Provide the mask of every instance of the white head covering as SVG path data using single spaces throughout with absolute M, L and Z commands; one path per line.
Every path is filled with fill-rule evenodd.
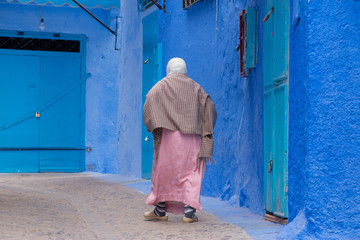
M 182 74 L 187 75 L 187 71 L 186 64 L 184 60 L 180 58 L 173 58 L 168 62 L 167 69 L 167 75 L 171 74 L 172 73 L 178 73 Z

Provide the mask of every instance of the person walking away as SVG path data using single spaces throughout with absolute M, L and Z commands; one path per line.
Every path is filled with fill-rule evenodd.
M 154 150 L 151 191 L 146 201 L 146 205 L 155 205 L 155 210 L 144 213 L 145 220 L 168 220 L 167 212 L 175 214 L 185 214 L 183 222 L 188 223 L 197 222 L 196 210 L 202 210 L 200 199 L 201 185 L 205 169 L 205 163 L 213 160 L 213 131 L 217 116 L 215 106 L 211 98 L 198 83 L 187 76 L 186 62 L 180 58 L 172 58 L 167 65 L 167 76 L 158 82 L 147 94 L 143 112 L 143 119 L 148 131 L 153 133 L 154 139 Z

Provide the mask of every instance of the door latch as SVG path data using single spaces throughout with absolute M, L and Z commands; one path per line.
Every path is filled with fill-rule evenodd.
M 147 135 L 145 139 L 144 138 L 145 142 L 148 141 L 149 137 Z
M 37 117 L 35 118 L 40 118 L 40 112 L 36 112 L 35 116 Z
M 283 80 L 281 79 L 277 80 L 276 79 L 273 83 L 273 87 L 277 87 L 283 83 Z

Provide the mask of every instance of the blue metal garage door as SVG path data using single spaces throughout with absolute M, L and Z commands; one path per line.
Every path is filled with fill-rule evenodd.
M 0 32 L 0 140 L 0 172 L 78 172 L 84 170 L 84 158 L 85 86 L 84 37 L 80 36 L 61 36 L 57 34 L 37 34 L 16 32 Z

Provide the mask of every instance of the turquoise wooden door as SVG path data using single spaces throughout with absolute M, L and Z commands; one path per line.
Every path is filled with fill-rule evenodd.
M 0 51 L 0 101 L 0 172 L 78 172 L 84 170 L 84 156 L 85 152 L 84 141 L 85 85 L 83 76 L 85 69 L 83 52 L 64 52 L 33 50 L 23 50 L 13 49 L 7 44 L 8 49 L 3 47 Z M 21 41 L 31 43 L 33 39 L 41 37 L 41 35 L 33 35 L 29 32 L 29 38 Z M 80 36 L 79 41 L 84 39 Z M 38 45 L 32 44 L 33 48 Z M 8 33 L 11 38 L 12 33 Z
M 142 93 L 143 91 L 142 102 L 144 105 L 145 101 L 145 97 L 148 91 L 154 86 L 157 81 L 161 79 L 162 75 L 162 51 L 161 44 L 158 44 L 158 11 L 154 11 L 143 19 L 143 75 L 143 84 Z M 149 133 L 143 123 L 142 125 L 142 177 L 146 179 L 150 179 L 152 174 L 153 148 L 153 138 L 152 133 Z
M 288 218 L 288 198 L 287 194 L 288 188 L 288 160 L 287 156 L 288 146 L 288 66 L 289 18 L 289 1 L 284 1 L 266 0 L 265 10 L 270 16 L 264 24 L 264 150 L 265 182 L 265 210 L 269 213 L 284 218 Z

